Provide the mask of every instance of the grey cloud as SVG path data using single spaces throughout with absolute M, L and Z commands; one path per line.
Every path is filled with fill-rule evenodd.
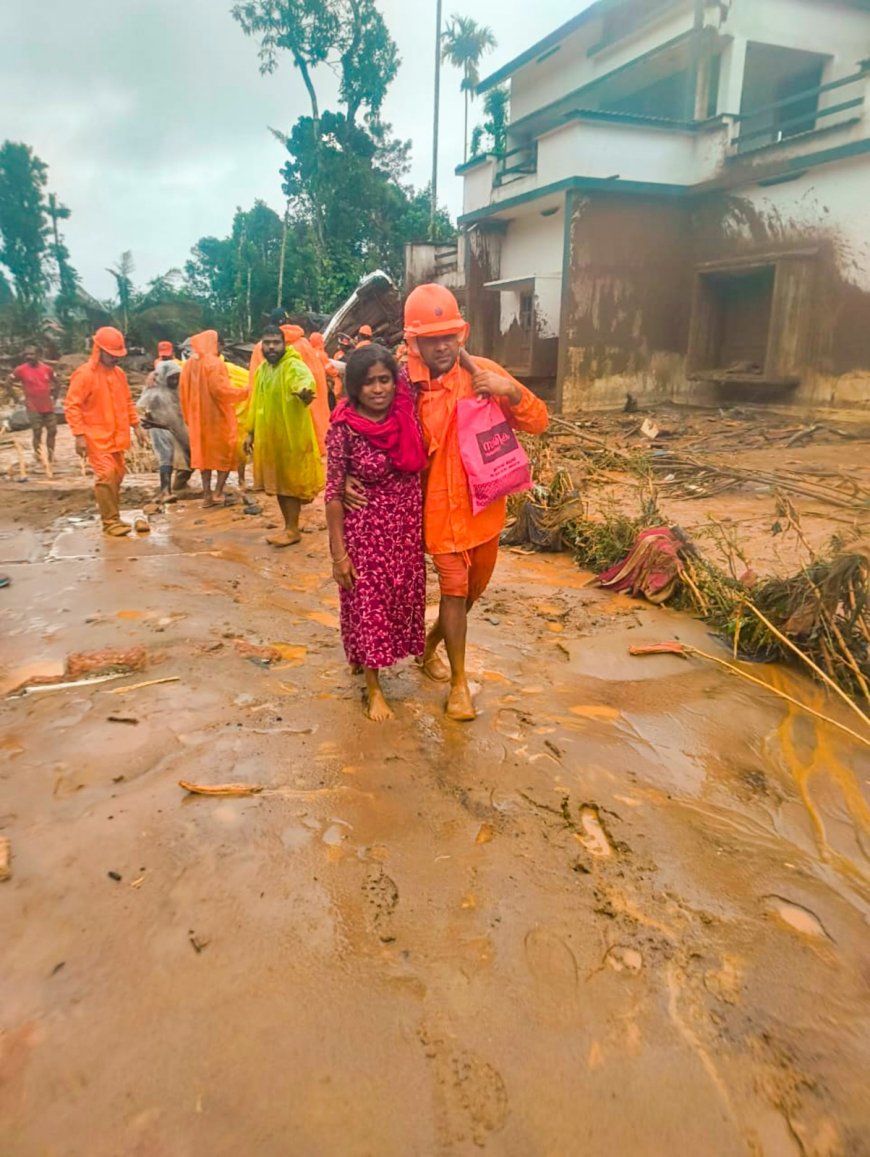
M 0 136 L 29 142 L 50 168 L 50 186 L 74 213 L 66 226 L 67 244 L 88 288 L 99 296 L 112 292 L 106 269 L 125 248 L 133 251 L 140 284 L 185 260 L 194 241 L 207 233 L 225 234 L 236 205 L 249 206 L 258 196 L 279 209 L 282 151 L 266 126 L 287 128 L 309 108 L 303 87 L 288 59 L 272 77 L 259 75 L 256 47 L 231 19 L 228 0 L 49 0 L 35 12 L 32 0 L 5 0 L 0 7 Z M 419 188 L 429 180 L 431 161 L 431 110 L 434 55 L 434 0 L 383 0 L 382 9 L 400 50 L 403 64 L 383 112 L 399 137 L 413 141 L 411 181 Z M 494 0 L 446 3 L 445 16 L 456 9 L 492 26 L 500 42 L 498 51 L 484 62 L 485 71 L 498 66 L 578 10 L 577 0 L 541 0 L 536 6 L 536 31 L 527 26 L 528 5 Z M 462 102 L 457 71 L 445 68 L 442 83 L 440 194 L 455 214 L 461 207 L 461 185 L 452 172 L 462 158 Z M 326 72 L 318 81 L 326 104 L 335 84 Z

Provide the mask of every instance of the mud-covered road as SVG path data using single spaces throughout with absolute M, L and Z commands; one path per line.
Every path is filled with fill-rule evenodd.
M 870 751 L 782 702 L 694 659 L 629 657 L 628 645 L 677 638 L 717 650 L 699 623 L 595 590 L 568 558 L 503 552 L 494 583 L 472 622 L 471 662 L 480 718 L 468 726 L 444 720 L 441 690 L 407 665 L 385 680 L 398 719 L 380 727 L 362 718 L 360 685 L 343 664 L 321 509 L 308 510 L 302 547 L 277 553 L 263 543 L 266 519 L 179 503 L 141 540 L 102 540 L 82 488 L 0 485 L 0 569 L 14 580 L 0 595 L 0 693 L 61 667 L 68 653 L 106 646 L 145 646 L 148 671 L 91 687 L 48 691 L 0 700 L 0 834 L 12 841 L 12 878 L 1 884 L 0 1152 L 11 1157 L 196 1157 L 453 1154 L 560 1155 L 858 1155 L 870 1153 L 868 952 Z M 847 723 L 850 715 L 794 675 L 757 667 L 752 670 Z M 236 799 L 187 796 L 177 781 L 260 783 L 262 794 Z M 237 643 L 279 644 L 280 660 L 265 666 Z M 128 685 L 175 676 L 178 680 L 120 693 Z

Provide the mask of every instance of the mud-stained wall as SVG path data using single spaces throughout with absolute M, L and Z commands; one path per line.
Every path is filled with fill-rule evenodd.
M 576 199 L 570 207 L 570 252 L 564 292 L 557 396 L 564 410 L 620 406 L 629 394 L 641 399 L 667 398 L 707 405 L 734 399 L 808 405 L 870 406 L 870 219 L 866 191 L 870 184 L 870 160 L 860 159 L 814 170 L 786 183 L 682 200 L 594 195 Z M 773 334 L 767 370 L 777 362 L 777 341 L 790 356 L 790 379 L 799 385 L 778 385 L 758 370 L 758 380 L 713 382 L 700 375 L 688 379 L 686 353 L 697 344 L 699 275 L 718 263 L 769 264 L 781 289 L 787 275 L 777 272 L 783 261 L 792 276 L 795 254 L 802 260 L 800 301 L 774 302 L 772 327 L 779 325 L 783 332 Z
M 807 251 L 812 272 L 811 299 L 799 323 L 805 331 L 805 355 L 800 375 L 801 383 L 786 399 L 800 404 L 870 406 L 870 215 L 867 192 L 870 182 L 870 161 L 860 159 L 809 171 L 797 180 L 765 188 L 757 186 L 728 195 L 712 195 L 695 201 L 692 213 L 692 232 L 695 264 L 738 258 L 776 259 L 783 254 Z
M 683 391 L 692 280 L 688 206 L 676 199 L 595 194 L 570 200 L 569 251 L 563 297 L 563 308 L 557 400 L 564 411 L 625 404 L 627 394 L 667 398 Z
M 493 221 L 469 228 L 465 236 L 465 287 L 467 310 L 466 314 L 471 326 L 469 345 L 474 352 L 486 357 L 494 358 L 499 340 L 500 326 L 500 296 L 485 289 L 485 283 L 500 279 L 502 240 L 507 227 L 505 222 Z

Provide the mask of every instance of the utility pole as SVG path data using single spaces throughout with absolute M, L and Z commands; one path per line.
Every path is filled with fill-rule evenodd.
M 433 154 L 431 190 L 430 240 L 435 241 L 437 202 L 438 170 L 439 136 L 440 102 L 441 35 L 442 19 L 442 0 L 436 0 L 435 74 L 434 87 L 433 146 Z

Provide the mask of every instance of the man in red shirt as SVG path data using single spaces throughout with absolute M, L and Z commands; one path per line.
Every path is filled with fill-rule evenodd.
M 42 431 L 46 431 L 46 443 L 49 463 L 54 459 L 57 423 L 54 407 L 60 384 L 52 367 L 40 361 L 38 348 L 29 345 L 24 352 L 25 361 L 11 372 L 11 380 L 22 389 L 32 433 L 34 455 L 39 459 L 41 453 Z

